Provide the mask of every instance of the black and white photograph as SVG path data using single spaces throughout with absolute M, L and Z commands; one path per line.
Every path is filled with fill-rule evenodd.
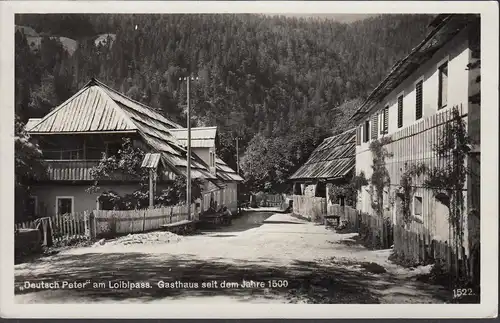
M 498 308 L 498 149 L 498 6 L 491 2 L 457 3 L 457 9 L 430 1 L 429 12 L 406 10 L 402 1 L 393 13 L 385 4 L 373 2 L 374 9 L 360 12 L 359 5 L 329 2 L 333 9 L 323 10 L 320 2 L 308 11 L 293 8 L 293 2 L 277 2 L 268 13 L 264 3 L 226 3 L 228 10 L 209 9 L 214 3 L 200 1 L 206 12 L 185 1 L 183 7 L 149 3 L 117 2 L 99 9 L 99 2 L 71 1 L 75 7 L 39 2 L 38 8 L 3 2 L 2 33 L 2 52 L 2 157 L 2 205 L 10 205 L 2 213 L 2 261 L 10 271 L 2 270 L 3 294 L 1 312 L 27 316 L 32 303 L 62 310 L 98 314 L 78 307 L 106 304 L 126 310 L 138 305 L 172 305 L 186 317 L 197 314 L 196 304 L 207 304 L 217 314 L 247 307 L 246 318 L 256 314 L 251 305 L 269 306 L 260 317 L 291 316 L 293 309 L 312 304 L 361 305 L 359 310 L 347 312 L 340 307 L 322 308 L 321 317 L 359 317 L 370 303 L 376 312 L 367 317 L 437 316 L 439 309 L 465 317 L 496 317 Z M 375 305 L 402 305 L 395 310 Z M 158 317 L 173 315 L 164 311 L 155 312 Z M 477 310 L 466 313 L 463 303 Z M 274 306 L 289 305 L 272 314 Z

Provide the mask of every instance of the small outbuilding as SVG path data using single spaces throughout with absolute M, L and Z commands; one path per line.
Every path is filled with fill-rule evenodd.
M 354 128 L 337 135 L 326 138 L 313 152 L 305 164 L 300 167 L 290 178 L 293 183 L 293 195 L 304 195 L 313 197 L 329 197 L 329 188 L 341 187 L 349 183 L 353 175 L 355 168 L 356 138 L 356 129 Z M 334 202 L 341 204 L 345 204 L 345 196 L 338 196 L 339 200 Z

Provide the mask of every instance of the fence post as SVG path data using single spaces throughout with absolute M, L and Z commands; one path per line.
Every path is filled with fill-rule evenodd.
M 91 241 L 94 237 L 95 239 L 96 230 L 95 217 L 94 212 L 90 211 L 92 212 L 85 211 L 84 214 L 85 232 L 85 236 Z
M 144 213 L 143 218 L 142 232 L 145 232 L 145 226 L 146 218 L 147 210 L 143 210 Z M 152 209 L 153 207 L 151 204 L 149 209 Z

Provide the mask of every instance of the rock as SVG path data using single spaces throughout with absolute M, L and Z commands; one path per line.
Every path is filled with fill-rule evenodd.
M 100 240 L 99 240 L 98 244 L 99 242 L 99 245 L 104 245 L 105 243 L 105 239 L 104 238 Z

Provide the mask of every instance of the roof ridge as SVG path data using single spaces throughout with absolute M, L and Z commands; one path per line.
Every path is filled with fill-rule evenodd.
M 110 103 L 112 102 L 112 105 L 110 104 L 120 115 L 124 118 L 127 123 L 127 125 L 132 127 L 138 130 L 138 126 L 137 125 L 129 115 L 124 111 L 122 107 L 121 107 L 101 88 L 96 84 L 95 86 L 101 95 L 104 95 L 107 101 L 111 101 Z
M 362 109 L 365 107 L 375 94 L 378 91 L 388 82 L 391 75 L 396 72 L 399 67 L 415 53 L 433 38 L 438 32 L 444 26 L 452 19 L 452 15 L 448 15 L 441 20 L 434 28 L 429 31 L 422 41 L 413 48 L 410 51 L 406 56 L 396 62 L 382 80 L 371 92 L 367 97 L 356 110 L 354 114 L 351 116 L 350 120 L 355 119 L 358 113 L 362 112 Z
M 180 125 L 168 119 L 162 115 L 155 111 L 150 107 L 146 105 L 127 96 L 119 91 L 116 90 L 95 78 L 92 78 L 90 82 L 95 82 L 97 85 L 102 86 L 116 94 L 134 103 L 139 105 L 144 108 L 159 116 L 167 121 L 166 123 L 175 126 L 181 127 Z M 142 112 L 137 111 L 140 113 Z
M 44 122 L 53 115 L 55 114 L 62 109 L 68 104 L 84 92 L 89 89 L 92 82 L 92 80 L 88 82 L 87 82 L 82 88 L 69 98 L 68 99 L 57 106 L 51 111 L 39 120 L 39 122 L 34 125 L 31 129 L 30 131 L 31 131 Z
M 191 127 L 191 130 L 196 129 L 217 129 L 217 126 L 212 126 L 208 127 Z M 189 128 L 184 127 L 179 128 L 172 129 L 170 130 L 179 131 L 185 131 Z

